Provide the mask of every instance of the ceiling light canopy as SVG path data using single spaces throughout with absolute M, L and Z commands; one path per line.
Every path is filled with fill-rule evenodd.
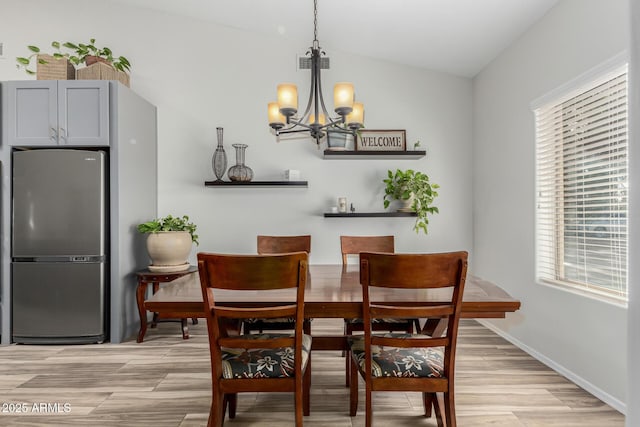
M 334 87 L 334 114 L 333 118 L 328 112 L 322 94 L 321 69 L 329 69 L 329 60 L 321 49 L 317 37 L 317 0 L 314 0 L 314 37 L 312 45 L 307 53 L 308 58 L 300 58 L 301 68 L 311 68 L 311 81 L 309 97 L 305 110 L 301 115 L 297 115 L 298 111 L 298 94 L 297 85 L 290 83 L 282 83 L 277 86 L 277 102 L 268 103 L 268 113 L 269 125 L 275 132 L 276 136 L 289 133 L 308 132 L 318 145 L 328 132 L 353 134 L 364 125 L 364 104 L 355 101 L 355 94 L 353 84 L 346 82 L 336 83 Z

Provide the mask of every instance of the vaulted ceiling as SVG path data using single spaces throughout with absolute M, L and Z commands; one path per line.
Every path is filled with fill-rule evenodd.
M 378 59 L 470 77 L 475 75 L 504 49 L 519 37 L 560 0 L 318 0 L 318 37 L 321 46 Z M 122 3 L 183 15 L 257 33 L 276 36 L 300 41 L 302 50 L 307 48 L 313 39 L 313 0 L 115 0 Z

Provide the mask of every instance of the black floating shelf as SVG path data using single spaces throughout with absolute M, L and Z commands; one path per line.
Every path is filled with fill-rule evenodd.
M 351 150 L 341 151 L 325 149 L 324 154 L 324 159 L 418 159 L 423 157 L 426 155 L 426 151 L 422 150 L 408 151 L 355 151 Z
M 415 217 L 417 213 L 413 212 L 356 212 L 354 213 L 324 213 L 324 217 L 331 218 L 340 218 L 373 217 Z
M 237 181 L 205 181 L 205 186 L 210 187 L 287 187 L 308 188 L 308 181 Z

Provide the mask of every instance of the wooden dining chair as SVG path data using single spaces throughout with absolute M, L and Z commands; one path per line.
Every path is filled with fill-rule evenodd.
M 311 235 L 287 236 L 279 236 L 257 235 L 257 250 L 258 254 L 278 254 L 294 252 L 305 252 L 309 255 L 311 248 Z M 242 326 L 245 333 L 251 333 L 255 331 L 261 333 L 265 330 L 293 330 L 295 326 L 295 321 L 291 318 L 261 319 L 254 318 L 243 320 Z M 310 334 L 310 320 L 304 319 L 303 329 L 305 333 Z
M 208 427 L 219 427 L 223 425 L 227 405 L 229 409 L 229 418 L 235 418 L 237 393 L 246 392 L 294 392 L 296 426 L 302 426 L 303 415 L 309 415 L 310 360 L 311 336 L 303 333 L 302 322 L 304 311 L 304 291 L 307 278 L 308 256 L 305 251 L 281 255 L 228 255 L 205 253 L 197 253 L 198 265 L 208 330 L 212 377 L 212 399 Z M 272 318 L 291 317 L 296 320 L 294 333 L 229 335 L 227 321 L 235 321 L 248 317 Z M 246 304 L 226 306 L 219 295 L 229 291 L 246 294 Z M 274 289 L 279 291 L 277 302 L 273 306 L 256 308 L 254 302 L 263 299 L 263 294 L 273 294 Z
M 467 270 L 467 252 L 432 254 L 398 254 L 360 253 L 360 279 L 363 289 L 364 336 L 353 336 L 348 339 L 351 350 L 350 415 L 356 416 L 358 401 L 358 373 L 364 378 L 366 399 L 365 427 L 370 427 L 372 422 L 372 391 L 422 391 L 426 417 L 430 417 L 433 406 L 438 426 L 455 427 L 454 373 L 457 335 Z M 371 327 L 371 319 L 379 317 L 415 318 L 442 318 L 446 323 L 446 329 L 440 337 L 416 334 L 374 334 Z M 432 292 L 442 292 L 443 302 L 439 304 L 421 305 L 417 293 L 415 303 L 410 306 L 393 305 L 392 293 L 428 289 Z M 439 403 L 436 393 L 442 393 L 444 409 Z
M 386 236 L 340 236 L 342 259 L 343 268 L 347 266 L 349 255 L 357 255 L 364 251 L 371 252 L 395 253 L 395 244 L 393 235 Z M 376 331 L 402 331 L 408 333 L 413 333 L 415 324 L 418 331 L 419 327 L 418 319 L 372 319 L 373 323 L 372 328 Z M 348 336 L 352 335 L 354 331 L 364 331 L 363 319 L 344 319 L 344 333 Z M 345 368 L 345 384 L 348 388 L 350 381 L 350 362 L 347 349 L 343 355 L 346 355 Z

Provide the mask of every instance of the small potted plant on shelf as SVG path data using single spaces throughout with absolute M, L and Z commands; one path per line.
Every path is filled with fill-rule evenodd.
M 192 243 L 198 244 L 198 235 L 195 234 L 197 226 L 193 223 L 189 221 L 189 217 L 186 214 L 181 217 L 175 217 L 170 215 L 165 216 L 167 217 L 154 219 L 150 221 L 142 223 L 137 226 L 137 230 L 141 233 L 148 234 L 146 244 L 152 263 L 148 268 L 152 271 L 181 271 L 189 268 L 188 257 L 191 251 Z
M 387 178 L 383 180 L 386 186 L 383 200 L 385 209 L 388 208 L 392 200 L 399 200 L 403 205 L 397 210 L 401 212 L 415 212 L 417 216 L 414 228 L 417 234 L 421 229 L 427 235 L 428 214 L 440 213 L 438 208 L 432 205 L 433 201 L 438 195 L 437 189 L 440 188 L 438 184 L 430 183 L 428 176 L 422 172 L 409 169 L 405 171 L 398 169 L 395 173 L 389 169 Z

